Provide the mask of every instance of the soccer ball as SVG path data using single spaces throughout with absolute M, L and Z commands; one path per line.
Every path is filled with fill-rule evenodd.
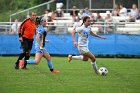
M 103 76 L 107 75 L 108 71 L 106 67 L 100 67 L 98 71 L 99 71 L 99 74 Z

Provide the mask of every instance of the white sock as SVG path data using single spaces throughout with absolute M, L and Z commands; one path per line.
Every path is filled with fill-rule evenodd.
M 80 56 L 72 56 L 72 59 L 83 60 L 83 55 L 78 55 Z
M 91 62 L 92 66 L 96 73 L 98 70 L 98 68 L 96 64 L 96 60 L 95 62 Z

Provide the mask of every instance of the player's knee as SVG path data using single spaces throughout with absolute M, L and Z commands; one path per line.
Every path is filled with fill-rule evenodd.
M 88 57 L 87 56 L 83 56 L 83 61 L 88 61 Z

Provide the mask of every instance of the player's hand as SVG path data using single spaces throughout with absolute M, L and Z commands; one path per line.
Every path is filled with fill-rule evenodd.
M 21 37 L 19 37 L 19 41 L 22 42 L 23 42 L 23 38 Z
M 45 42 L 49 42 L 51 40 L 45 40 Z
M 106 37 L 102 36 L 100 36 L 100 38 L 104 39 L 108 39 Z
M 78 43 L 76 42 L 74 42 L 74 46 L 77 47 L 78 45 Z
M 40 46 L 40 50 L 43 50 L 43 48 L 44 47 Z

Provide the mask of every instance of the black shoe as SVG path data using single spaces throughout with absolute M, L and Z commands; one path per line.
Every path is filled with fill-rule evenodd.
M 15 63 L 14 67 L 17 71 L 19 69 L 19 65 L 16 63 Z

